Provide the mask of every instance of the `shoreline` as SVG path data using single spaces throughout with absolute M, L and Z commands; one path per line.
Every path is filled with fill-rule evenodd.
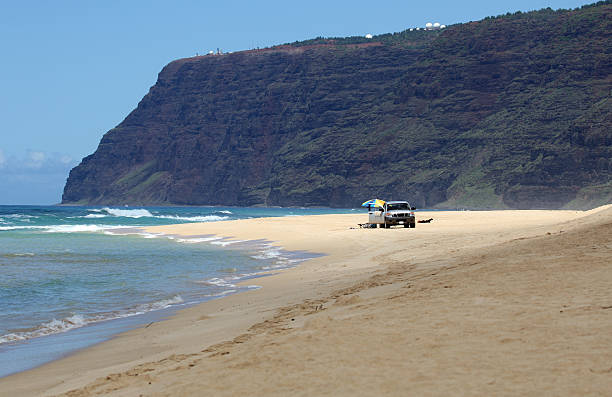
M 423 217 L 435 217 L 431 225 L 417 225 L 417 229 L 347 229 L 363 221 L 364 215 L 317 215 L 300 217 L 268 218 L 148 227 L 146 231 L 192 235 L 213 234 L 229 238 L 249 240 L 265 239 L 274 241 L 287 250 L 306 250 L 326 253 L 325 257 L 313 259 L 277 274 L 257 279 L 261 289 L 236 294 L 181 310 L 168 320 L 121 334 L 110 340 L 37 368 L 0 379 L 0 395 L 52 395 L 87 386 L 80 395 L 87 395 L 111 386 L 121 386 L 118 390 L 140 390 L 143 386 L 127 377 L 131 370 L 146 374 L 157 387 L 152 391 L 176 390 L 151 375 L 163 372 L 168 365 L 177 365 L 187 372 L 204 362 L 227 356 L 234 357 L 233 349 L 243 349 L 276 332 L 282 336 L 312 328 L 315 317 L 325 322 L 327 313 L 345 310 L 394 287 L 393 279 L 432 271 L 439 272 L 464 260 L 501 245 L 553 235 L 559 235 L 598 211 L 535 211 L 453 212 L 433 211 L 418 213 Z M 389 240 L 390 245 L 372 244 L 381 236 Z M 189 390 L 190 381 L 185 379 L 184 392 Z M 354 293 L 338 294 L 342 291 L 358 291 L 358 298 Z M 516 220 L 519 214 L 525 219 Z M 599 211 L 609 213 L 609 208 Z M 315 326 L 315 333 L 322 331 Z
M 322 256 L 321 254 L 301 251 L 288 251 L 273 245 L 271 241 L 261 240 L 243 240 L 237 241 L 210 234 L 191 236 L 167 234 L 157 234 L 156 237 L 169 240 L 176 244 L 183 242 L 202 244 L 218 247 L 222 250 L 235 250 L 268 264 L 256 271 L 235 274 L 221 278 L 214 278 L 210 280 L 220 282 L 223 287 L 228 288 L 218 293 L 200 296 L 195 300 L 183 301 L 179 292 L 172 298 L 165 301 L 178 300 L 180 302 L 169 302 L 162 307 L 126 314 L 117 312 L 116 317 L 103 318 L 65 329 L 1 345 L 4 360 L 21 360 L 23 351 L 28 359 L 28 363 L 19 362 L 20 368 L 8 368 L 12 373 L 0 373 L 0 379 L 34 369 L 72 355 L 101 343 L 111 340 L 117 335 L 161 321 L 173 316 L 180 311 L 212 300 L 219 299 L 260 287 L 251 281 L 259 279 L 296 266 L 305 261 Z M 150 238 L 145 226 L 108 230 L 104 233 L 116 236 L 140 236 L 144 238 Z M 141 305 L 149 306 L 165 302 L 155 301 Z M 37 349 L 42 351 L 41 357 L 35 354 Z M 71 346 L 63 349 L 55 347 L 60 345 Z M 270 250 L 275 255 L 267 256 Z M 0 371 L 7 369 L 0 367 Z

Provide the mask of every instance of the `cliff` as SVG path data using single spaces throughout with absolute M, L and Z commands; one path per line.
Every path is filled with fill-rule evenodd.
M 607 1 L 579 9 L 517 13 L 449 27 L 441 31 L 408 31 L 365 38 L 318 39 L 257 50 L 182 59 L 170 63 L 160 72 L 157 82 L 124 121 L 104 135 L 96 151 L 70 172 L 62 200 L 64 204 L 198 205 L 203 204 L 355 207 L 368 198 L 407 199 L 420 207 L 527 208 L 582 208 L 612 201 L 611 54 L 612 3 Z

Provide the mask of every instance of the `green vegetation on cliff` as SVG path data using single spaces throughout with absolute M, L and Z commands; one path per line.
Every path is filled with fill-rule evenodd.
M 71 171 L 63 196 L 63 203 L 118 204 L 181 204 L 355 206 L 367 198 L 407 199 L 421 207 L 532 208 L 584 207 L 609 202 L 612 170 L 612 88 L 611 1 L 605 1 L 579 9 L 517 13 L 449 27 L 441 31 L 409 31 L 366 38 L 323 38 L 259 50 L 177 60 L 167 65 L 137 108 L 121 124 L 104 135 L 96 152 Z

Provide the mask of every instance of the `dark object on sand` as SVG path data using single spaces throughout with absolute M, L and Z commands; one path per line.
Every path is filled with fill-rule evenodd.
M 417 223 L 432 223 L 430 222 L 434 219 L 432 218 L 428 218 L 430 219 L 422 220 L 418 220 Z

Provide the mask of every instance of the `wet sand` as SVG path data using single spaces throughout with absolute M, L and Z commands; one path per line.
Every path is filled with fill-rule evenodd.
M 42 367 L 0 379 L 0 396 L 60 395 L 75 396 L 108 395 L 119 396 L 240 395 L 398 395 L 609 395 L 612 383 L 612 205 L 590 211 L 533 211 L 441 212 L 419 213 L 417 219 L 435 218 L 430 224 L 418 224 L 415 229 L 350 229 L 365 220 L 365 214 L 269 218 L 146 228 L 148 232 L 184 235 L 212 234 L 242 240 L 267 239 L 288 250 L 305 250 L 327 254 L 256 282 L 264 288 L 211 301 L 179 312 L 169 320 L 154 323 Z

